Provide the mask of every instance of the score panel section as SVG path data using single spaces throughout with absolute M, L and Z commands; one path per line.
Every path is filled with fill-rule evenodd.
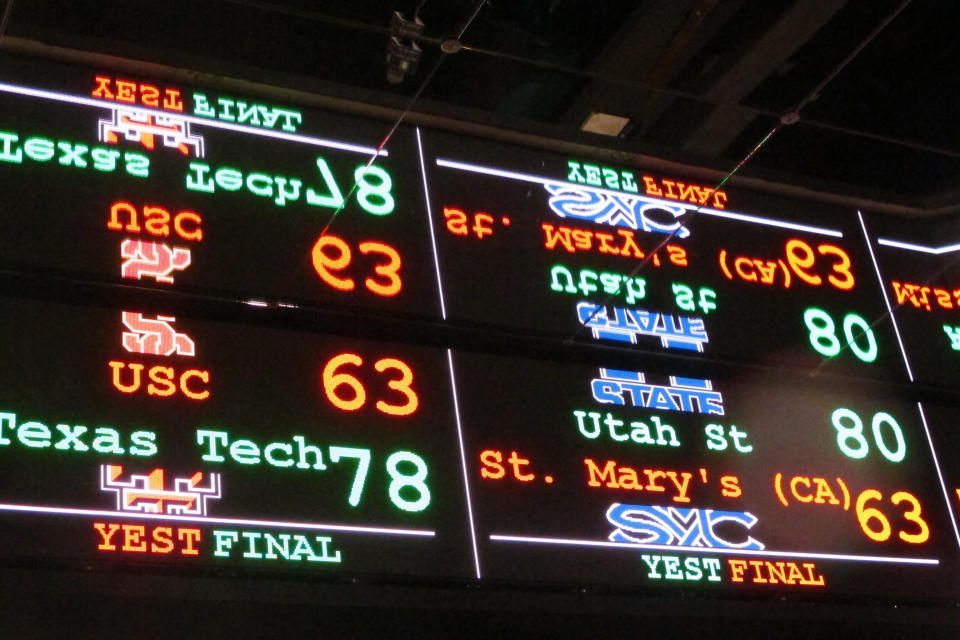
M 955 371 L 960 361 L 960 226 L 956 222 L 941 220 L 933 222 L 890 220 L 878 218 L 867 222 L 877 260 L 879 274 L 910 365 L 911 373 L 916 381 L 955 388 L 957 380 Z
M 257 570 L 433 577 L 474 575 L 464 502 L 463 481 L 445 352 L 430 349 L 236 325 L 133 310 L 90 308 L 4 298 L 0 320 L 0 473 L 5 479 L 0 490 L 0 558 L 8 562 L 54 559 L 107 563 L 171 563 L 183 566 L 221 566 Z
M 871 326 L 886 310 L 854 212 L 737 190 L 720 190 L 685 179 L 516 148 L 430 133 L 424 136 L 424 156 L 447 311 L 449 318 L 571 338 L 575 336 L 680 353 L 873 377 L 900 379 L 906 377 L 894 333 L 888 325 Z
M 212 290 L 240 296 L 317 301 L 331 305 L 437 316 L 439 307 L 432 256 L 426 248 L 428 227 L 411 129 L 400 128 L 384 149 L 378 149 L 388 124 L 267 102 L 261 99 L 83 69 L 52 67 L 43 76 L 11 66 L 0 81 L 0 194 L 9 205 L 0 223 L 0 261 L 7 267 L 51 270 L 73 276 L 105 276 L 148 286 Z
M 932 445 L 936 455 L 936 465 L 935 470 L 941 479 L 943 492 L 952 520 L 954 538 L 956 545 L 960 550 L 960 432 L 957 428 L 957 415 L 956 404 L 942 401 L 921 404 L 925 424 L 929 431 Z
M 719 593 L 885 594 L 907 597 L 956 595 L 954 537 L 917 406 L 882 391 L 866 393 L 771 379 L 769 373 L 746 372 L 714 380 L 676 376 L 659 370 L 628 371 L 582 365 L 560 365 L 457 352 L 455 366 L 480 556 L 485 578 L 626 586 L 653 589 L 701 589 Z

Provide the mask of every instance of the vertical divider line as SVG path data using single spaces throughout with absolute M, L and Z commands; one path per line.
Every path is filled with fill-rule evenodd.
M 415 130 L 417 141 L 420 167 L 429 229 L 437 282 L 441 315 L 443 320 L 447 319 L 438 253 L 428 187 L 420 128 L 416 126 Z
M 952 498 L 944 480 L 928 424 L 921 403 L 917 401 L 917 406 L 919 411 L 938 477 L 945 499 L 951 522 L 959 548 L 960 546 L 960 532 L 952 506 L 951 507 Z
M 460 452 L 468 517 L 470 528 L 472 549 L 477 580 L 481 579 L 481 572 L 474 520 L 470 485 L 467 468 L 466 455 L 459 406 L 452 354 L 452 349 L 447 348 L 447 353 L 452 393 Z
M 877 262 L 861 211 L 857 211 L 858 218 L 871 259 L 891 322 L 894 329 L 907 374 L 910 382 L 915 382 L 914 378 L 899 328 L 886 289 L 884 281 Z
M 464 487 L 476 579 L 481 579 L 481 571 L 474 519 L 471 493 L 464 441 L 455 373 L 452 354 L 452 349 L 447 348 L 447 356 L 451 388 L 451 395 L 453 402 Z M 438 253 L 428 186 L 420 128 L 416 126 L 415 130 L 417 141 L 420 167 L 425 200 L 438 289 L 441 314 L 442 319 L 446 321 L 447 317 Z

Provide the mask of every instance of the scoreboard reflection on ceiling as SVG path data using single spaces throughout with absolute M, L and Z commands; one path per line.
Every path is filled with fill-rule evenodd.
M 5 272 L 135 284 L 172 292 L 224 295 L 255 306 L 324 308 L 509 331 L 515 336 L 623 346 L 616 368 L 598 350 L 594 366 L 397 343 L 217 321 L 188 313 L 4 297 L 0 321 L 0 471 L 8 480 L 0 491 L 2 557 L 237 567 L 344 575 L 361 573 L 705 590 L 717 593 L 796 592 L 960 599 L 960 445 L 954 427 L 956 380 L 950 375 L 960 356 L 960 275 L 948 226 L 921 228 L 819 204 L 736 190 L 719 190 L 682 178 L 404 127 L 380 150 L 384 124 L 108 72 L 10 62 L 0 85 L 0 261 Z M 910 383 L 921 383 L 940 400 L 919 402 Z M 700 365 L 708 360 L 731 363 L 721 376 Z M 649 353 L 686 356 L 649 362 Z

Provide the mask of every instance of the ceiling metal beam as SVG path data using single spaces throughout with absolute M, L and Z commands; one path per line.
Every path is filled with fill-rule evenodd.
M 774 73 L 799 49 L 805 44 L 846 4 L 848 0 L 798 0 L 789 11 L 768 30 L 763 35 L 751 49 L 716 79 L 704 95 L 708 101 L 719 104 L 692 134 L 688 135 L 682 147 L 686 150 L 707 156 L 718 156 L 739 135 L 754 118 L 753 112 L 736 105 L 770 75 Z
M 699 0 L 686 15 L 685 19 L 660 52 L 659 56 L 649 70 L 646 79 L 650 84 L 667 87 L 678 77 L 714 34 L 724 26 L 740 7 L 744 0 L 730 0 L 723 2 L 716 0 Z M 629 112 L 634 121 L 633 135 L 638 138 L 648 131 L 676 99 L 668 93 L 650 92 L 637 96 L 637 101 Z
M 693 36 L 703 19 L 720 0 L 643 0 L 592 63 L 590 73 L 598 77 L 640 79 L 646 84 L 666 86 L 697 50 L 690 50 L 690 45 L 696 40 Z M 578 126 L 590 112 L 599 111 L 629 117 L 636 122 L 639 118 L 638 110 L 650 97 L 649 92 L 627 85 L 613 84 L 596 79 L 589 83 L 568 108 L 564 120 L 572 126 Z
M 207 72 L 51 45 L 30 39 L 7 36 L 0 40 L 0 51 L 21 56 L 37 57 L 113 70 L 187 84 L 203 85 L 227 92 L 257 96 L 387 121 L 395 119 L 402 110 L 328 95 L 314 91 L 284 87 L 287 76 L 259 71 L 262 81 L 254 82 Z M 585 158 L 590 158 L 667 173 L 673 173 L 707 181 L 720 181 L 729 171 L 634 152 L 613 150 L 583 143 L 413 111 L 406 116 L 405 123 Z M 746 188 L 877 212 L 911 217 L 941 215 L 954 212 L 955 208 L 926 209 L 906 199 L 882 200 L 863 194 L 845 193 L 811 179 L 804 180 L 809 186 L 740 175 L 733 178 L 732 183 Z

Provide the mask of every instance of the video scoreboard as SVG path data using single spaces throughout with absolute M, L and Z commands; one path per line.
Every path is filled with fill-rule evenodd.
M 0 268 L 5 276 L 0 321 L 0 561 L 224 568 L 259 571 L 490 581 L 524 585 L 599 585 L 668 593 L 679 588 L 714 594 L 810 593 L 938 600 L 960 599 L 960 442 L 954 428 L 960 343 L 960 230 L 950 223 L 909 221 L 660 173 L 403 125 L 384 145 L 385 123 L 106 70 L 9 61 L 0 79 Z M 64 282 L 99 287 L 100 296 L 61 295 Z M 381 319 L 412 330 L 384 336 Z

